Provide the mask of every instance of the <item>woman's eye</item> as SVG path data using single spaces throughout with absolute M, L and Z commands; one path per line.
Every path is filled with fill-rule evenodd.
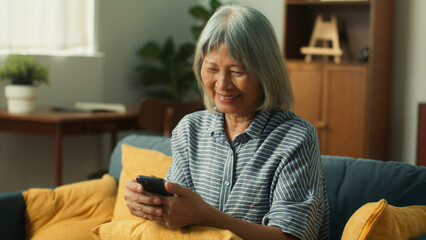
M 245 73 L 238 71 L 231 71 L 231 73 L 238 75 L 242 75 Z
M 212 72 L 216 72 L 219 70 L 215 68 L 207 68 L 208 71 Z

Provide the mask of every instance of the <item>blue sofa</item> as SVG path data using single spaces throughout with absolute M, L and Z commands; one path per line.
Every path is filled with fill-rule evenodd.
M 389 204 L 395 206 L 426 205 L 426 167 L 415 166 L 399 162 L 388 162 L 366 159 L 357 159 L 345 157 L 323 155 L 322 159 L 330 208 L 330 239 L 340 239 L 346 222 L 355 211 L 367 202 L 375 202 L 385 198 Z M 0 194 L 0 239 L 24 239 L 24 220 L 25 204 L 21 192 Z M 123 143 L 138 147 L 160 151 L 171 156 L 170 138 L 135 134 L 123 138 L 117 145 L 111 155 L 109 173 L 118 180 L 121 172 L 121 147 Z M 420 239 L 426 239 L 425 235 Z

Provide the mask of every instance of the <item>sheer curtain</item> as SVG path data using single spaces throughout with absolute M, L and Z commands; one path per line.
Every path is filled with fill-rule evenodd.
M 49 53 L 53 52 L 66 53 L 74 52 L 79 53 L 93 53 L 94 23 L 94 0 L 0 0 L 0 50 L 7 53 L 22 52 Z

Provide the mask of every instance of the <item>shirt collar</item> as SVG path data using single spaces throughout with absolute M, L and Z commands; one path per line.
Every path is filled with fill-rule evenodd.
M 263 111 L 258 113 L 253 121 L 250 125 L 245 131 L 245 132 L 251 139 L 255 139 L 259 137 L 262 133 L 268 121 L 271 114 L 271 112 L 267 111 Z
M 224 118 L 224 114 L 217 109 L 217 107 L 214 107 L 214 112 L 210 114 L 212 114 L 213 115 L 211 124 L 209 130 L 210 133 L 212 137 L 218 137 L 222 135 L 224 136 L 223 127 Z
M 245 134 L 252 139 L 254 139 L 258 138 L 263 131 L 266 125 L 271 114 L 271 112 L 267 111 L 263 111 L 258 113 L 253 121 L 243 134 Z M 210 126 L 209 131 L 212 137 L 218 137 L 222 136 L 225 137 L 224 129 L 223 128 L 224 118 L 224 114 L 217 109 L 215 106 L 212 121 Z

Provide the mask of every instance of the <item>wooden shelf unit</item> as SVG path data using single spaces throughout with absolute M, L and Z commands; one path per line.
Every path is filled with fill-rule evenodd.
M 319 134 L 322 154 L 340 155 L 387 160 L 388 156 L 390 117 L 390 100 L 392 55 L 393 13 L 393 2 L 386 0 L 352 1 L 291 0 L 285 0 L 284 8 L 284 55 L 286 59 L 295 96 L 295 112 L 315 125 Z M 332 58 L 315 57 L 312 63 L 303 62 L 304 56 L 300 52 L 300 48 L 309 44 L 315 18 L 319 14 L 326 16 L 333 14 L 337 16 L 340 44 L 343 52 L 341 64 L 334 64 Z M 359 62 L 357 58 L 361 51 L 368 46 L 370 54 L 367 62 Z

